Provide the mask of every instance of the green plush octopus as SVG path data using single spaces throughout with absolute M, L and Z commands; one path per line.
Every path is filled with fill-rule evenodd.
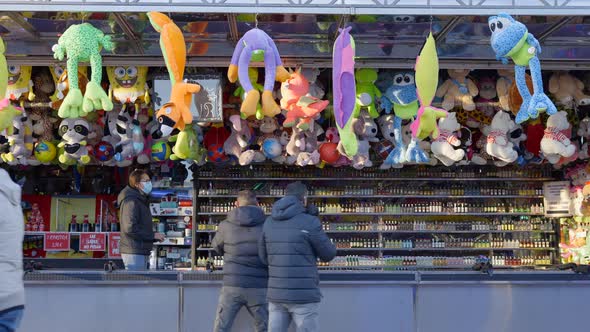
M 68 28 L 59 39 L 57 44 L 53 46 L 54 58 L 62 61 L 67 53 L 67 67 L 69 87 L 69 92 L 65 98 L 59 109 L 58 115 L 62 118 L 76 118 L 85 116 L 94 110 L 101 110 L 109 111 L 113 109 L 113 104 L 109 97 L 101 86 L 102 76 L 102 63 L 101 52 L 102 48 L 111 51 L 115 48 L 110 36 L 106 35 L 100 30 L 87 23 L 73 25 Z M 87 85 L 84 97 L 78 85 L 78 64 L 81 62 L 90 62 L 92 70 L 91 80 Z

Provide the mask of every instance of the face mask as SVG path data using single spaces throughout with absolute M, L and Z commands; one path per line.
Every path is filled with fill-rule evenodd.
M 149 195 L 151 193 L 152 189 L 152 183 L 150 182 L 142 182 L 142 191 L 147 195 Z

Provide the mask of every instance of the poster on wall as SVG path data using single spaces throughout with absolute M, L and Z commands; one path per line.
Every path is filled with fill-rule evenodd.
M 222 87 L 221 76 L 213 74 L 203 75 L 194 74 L 192 75 L 184 75 L 188 82 L 193 83 L 198 83 L 201 87 L 199 93 L 193 95 L 193 101 L 191 105 L 191 112 L 195 122 L 223 122 L 222 103 Z M 163 105 L 169 101 L 170 95 L 171 84 L 168 76 L 156 76 L 154 79 L 154 104 L 156 109 L 160 109 Z
M 552 182 L 545 182 L 543 186 L 545 217 L 564 217 L 572 215 L 570 193 L 570 185 L 569 181 L 556 181 Z
M 121 255 L 119 247 L 120 237 L 120 233 L 116 232 L 112 232 L 108 234 L 108 257 L 111 258 L 119 258 L 122 256 Z

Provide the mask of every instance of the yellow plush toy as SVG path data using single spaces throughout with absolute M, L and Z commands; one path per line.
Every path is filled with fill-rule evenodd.
M 26 66 L 10 65 L 8 68 L 8 84 L 5 97 L 19 104 L 23 109 L 25 100 L 32 101 L 34 100 L 35 96 L 33 92 L 33 83 L 31 79 L 32 70 L 32 66 Z
M 109 90 L 109 97 L 123 104 L 123 111 L 126 107 L 126 104 L 132 103 L 135 104 L 135 109 L 139 111 L 141 103 L 142 104 L 146 105 L 150 103 L 149 89 L 147 83 L 147 79 L 148 67 L 138 66 L 121 66 L 117 67 L 106 67 L 110 85 Z

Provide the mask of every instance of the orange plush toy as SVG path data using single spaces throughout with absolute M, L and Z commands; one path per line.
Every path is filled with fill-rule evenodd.
M 158 120 L 163 137 L 165 137 L 176 134 L 184 129 L 186 124 L 191 124 L 193 119 L 190 109 L 192 101 L 192 95 L 200 91 L 201 87 L 197 84 L 186 83 L 183 78 L 186 62 L 186 46 L 182 32 L 174 23 L 170 18 L 163 14 L 156 12 L 150 12 L 148 15 L 150 21 L 155 30 L 161 33 L 160 44 L 169 73 L 172 86 L 169 102 L 163 105 L 156 115 Z

